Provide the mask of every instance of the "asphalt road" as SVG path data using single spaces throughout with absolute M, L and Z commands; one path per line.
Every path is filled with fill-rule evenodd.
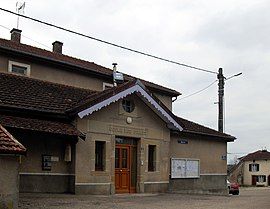
M 20 194 L 19 208 L 24 209 L 28 209 L 32 208 L 37 209 L 86 209 L 90 208 L 93 209 L 156 209 L 270 209 L 270 187 L 265 188 L 244 188 L 240 190 L 240 196 L 231 196 L 195 195 L 171 194 L 153 194 L 117 195 L 107 196 L 85 195 L 67 195 L 61 194 L 57 195 L 47 194 Z

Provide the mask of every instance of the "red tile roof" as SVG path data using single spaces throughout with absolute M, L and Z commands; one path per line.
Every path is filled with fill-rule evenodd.
M 78 113 L 78 112 L 96 104 L 105 100 L 120 92 L 125 90 L 135 85 L 136 84 L 136 80 L 134 80 L 118 85 L 117 87 L 113 87 L 108 89 L 101 92 L 97 92 L 93 94 L 89 97 L 83 101 L 82 101 L 72 108 L 69 112 L 73 112 Z
M 44 132 L 64 135 L 75 136 L 79 136 L 84 139 L 84 135 L 73 126 L 73 125 L 66 123 L 55 121 L 43 120 L 30 118 L 16 117 L 14 116 L 0 115 L 0 122 L 4 127 L 15 128 Z
M 180 117 L 176 116 L 177 117 L 176 119 L 178 123 L 182 126 L 184 132 L 191 133 L 193 133 L 205 135 L 216 137 L 220 137 L 228 139 L 228 141 L 232 141 L 236 139 L 235 137 L 225 133 L 222 133 L 213 129 L 209 128 L 191 121 L 185 119 Z
M 0 39 L 0 50 L 8 51 L 12 51 L 17 53 L 27 54 L 25 55 L 41 58 L 44 60 L 51 61 L 75 67 L 78 70 L 83 70 L 87 72 L 91 72 L 107 76 L 112 76 L 112 70 L 94 63 L 69 56 L 58 53 L 56 53 L 39 48 L 24 44 L 18 43 L 8 40 L 4 39 Z M 180 94 L 180 93 L 172 89 L 167 88 L 154 83 L 150 82 L 140 79 L 147 87 L 160 91 L 165 92 L 170 95 L 175 96 L 181 95 Z M 124 74 L 124 76 L 127 81 L 132 80 L 136 77 L 134 77 L 126 74 Z
M 25 154 L 26 152 L 26 148 L 13 137 L 0 123 L 0 154 Z
M 241 161 L 246 161 L 261 160 L 270 160 L 270 152 L 269 152 L 266 150 L 260 150 L 255 152 L 254 152 L 247 155 L 241 158 L 240 157 Z
M 23 76 L 16 75 L 8 73 L 0 73 L 0 107 L 4 108 L 5 107 L 17 108 L 21 109 L 55 113 L 63 114 L 79 102 L 83 101 L 96 92 L 90 90 L 68 86 L 30 78 Z
M 81 111 L 98 103 L 120 92 L 133 86 L 137 81 L 135 80 L 127 82 L 107 90 L 99 92 L 53 83 L 16 75 L 5 73 L 0 73 L 0 108 L 14 108 L 26 110 L 34 110 L 42 112 L 59 113 L 66 115 L 74 115 Z M 164 105 L 159 100 L 153 96 L 153 98 L 160 104 L 163 109 L 181 125 L 185 132 L 195 134 L 200 134 L 222 138 L 232 142 L 236 138 L 234 137 L 214 130 L 176 116 Z M 30 119 L 26 121 L 19 120 L 17 119 L 19 125 L 16 126 L 27 129 L 28 125 L 26 124 L 32 124 L 28 127 L 34 126 L 35 122 Z M 37 130 L 46 131 L 39 128 L 41 127 L 46 128 L 45 124 L 51 127 L 52 122 L 44 122 L 39 121 L 39 127 L 34 128 Z M 61 125 L 55 125 L 60 129 Z M 145 88 L 146 92 L 151 93 Z M 58 129 L 53 131 L 58 132 Z M 11 124 L 15 125 L 9 122 Z

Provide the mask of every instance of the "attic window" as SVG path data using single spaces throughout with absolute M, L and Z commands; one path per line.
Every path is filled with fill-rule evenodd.
M 122 102 L 122 106 L 125 111 L 129 113 L 133 112 L 135 108 L 135 105 L 133 100 L 123 99 Z
M 30 65 L 28 65 L 26 64 L 13 61 L 9 61 L 8 68 L 8 72 L 9 72 L 17 74 L 26 76 L 30 76 Z

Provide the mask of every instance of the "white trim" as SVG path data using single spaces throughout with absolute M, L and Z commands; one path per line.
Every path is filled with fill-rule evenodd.
M 108 183 L 104 182 L 105 183 L 75 183 L 76 186 L 87 186 L 100 185 L 109 185 L 112 183 Z
M 199 174 L 202 176 L 216 176 L 214 175 L 223 176 L 223 175 L 227 176 L 227 173 L 206 173 L 204 174 Z
M 53 176 L 75 176 L 75 174 L 61 173 L 34 173 L 20 172 L 19 175 L 38 175 Z
M 168 181 L 162 181 L 158 182 L 144 182 L 144 184 L 166 184 L 170 182 Z
M 106 86 L 109 87 L 113 87 L 114 85 L 110 83 L 103 82 L 103 90 L 106 90 Z
M 82 111 L 78 113 L 78 115 L 81 119 L 82 118 L 85 116 L 92 114 L 92 113 L 101 109 L 119 100 L 135 92 L 139 92 L 150 104 L 154 106 L 157 111 L 158 109 L 158 111 L 166 122 L 169 122 L 173 124 L 175 128 L 181 131 L 184 129 L 163 109 L 140 85 L 136 84 L 136 85 L 129 88 L 115 95 L 114 95 L 107 99 Z
M 22 67 L 25 67 L 26 69 L 26 75 L 23 76 L 30 76 L 30 72 L 31 66 L 27 64 L 22 63 L 9 60 L 8 63 L 8 72 L 13 73 L 18 75 L 22 75 L 23 74 L 16 73 L 12 71 L 12 66 L 14 65 Z

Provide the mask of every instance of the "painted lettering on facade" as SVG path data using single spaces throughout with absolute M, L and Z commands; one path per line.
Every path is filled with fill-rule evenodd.
M 126 136 L 124 135 L 135 136 L 140 136 L 144 137 L 147 136 L 148 132 L 148 129 L 146 128 L 134 128 L 121 126 L 115 125 L 109 125 L 108 127 L 109 133 L 114 134 L 121 135 Z

